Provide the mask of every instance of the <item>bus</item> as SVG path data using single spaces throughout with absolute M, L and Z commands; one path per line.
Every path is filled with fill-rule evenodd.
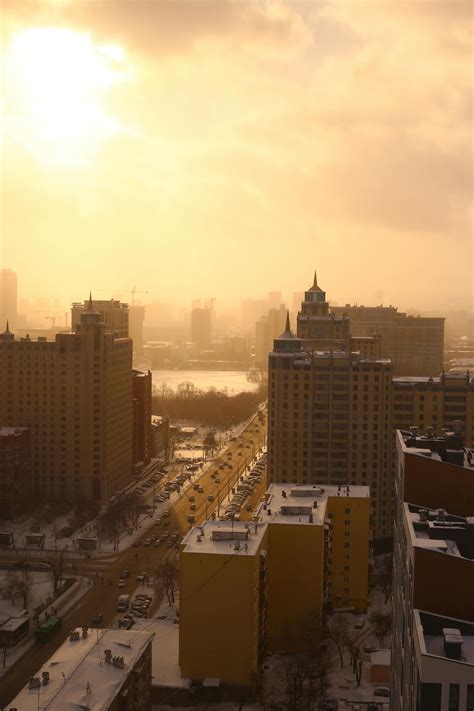
M 57 616 L 52 616 L 47 620 L 39 625 L 36 630 L 36 639 L 38 642 L 43 644 L 49 641 L 55 632 L 61 627 L 62 623 L 62 619 Z

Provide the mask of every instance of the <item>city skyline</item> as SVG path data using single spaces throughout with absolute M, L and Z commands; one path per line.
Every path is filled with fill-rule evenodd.
M 308 258 L 326 272 L 325 285 L 336 303 L 345 304 L 355 293 L 360 304 L 395 303 L 402 309 L 472 308 L 472 106 L 470 96 L 470 3 L 359 3 L 357 14 L 342 2 L 236 4 L 232 2 L 180 3 L 132 3 L 115 0 L 93 3 L 43 0 L 33 4 L 4 3 L 5 95 L 7 102 L 3 153 L 2 264 L 20 273 L 26 298 L 41 292 L 70 303 L 91 288 L 130 289 L 133 284 L 166 301 L 201 295 L 203 283 L 212 284 L 212 296 L 226 306 L 257 283 L 291 293 L 306 283 Z M 158 27 L 151 42 L 148 28 L 153 22 Z M 292 270 L 287 269 L 289 245 L 292 249 Z

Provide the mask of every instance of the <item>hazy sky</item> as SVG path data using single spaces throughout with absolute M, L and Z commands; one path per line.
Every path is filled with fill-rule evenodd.
M 287 293 L 309 286 L 314 265 L 331 300 L 431 308 L 470 307 L 473 289 L 472 2 L 424 0 L 334 0 L 306 2 L 256 2 L 129 0 L 3 0 L 2 43 L 3 47 L 2 96 L 4 114 L 1 207 L 2 229 L 1 262 L 19 273 L 21 296 L 50 295 L 66 300 L 85 298 L 91 287 L 99 299 L 108 297 L 100 288 L 141 288 L 150 291 L 150 298 L 187 303 L 194 297 L 215 296 L 222 305 L 275 288 Z

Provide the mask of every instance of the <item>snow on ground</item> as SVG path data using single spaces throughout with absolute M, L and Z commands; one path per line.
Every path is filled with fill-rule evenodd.
M 58 615 L 67 620 L 68 612 L 75 607 L 77 603 L 90 589 L 90 584 L 89 579 L 80 577 L 76 579 L 73 585 L 54 601 L 54 605 Z M 32 618 L 32 613 L 30 613 L 30 632 L 21 642 L 14 647 L 8 649 L 6 660 L 6 667 L 1 666 L 0 671 L 0 678 L 9 671 L 9 670 L 35 643 L 35 632 L 36 626 Z M 0 574 L 6 572 L 0 570 Z M 1 605 L 3 601 L 0 601 L 0 607 Z
M 30 580 L 30 592 L 27 608 L 33 610 L 53 596 L 53 580 L 50 571 L 28 571 Z M 14 604 L 3 596 L 2 592 L 11 575 L 21 578 L 23 571 L 0 569 L 0 612 L 8 615 L 12 617 L 18 616 L 24 609 L 22 597 L 18 596 Z

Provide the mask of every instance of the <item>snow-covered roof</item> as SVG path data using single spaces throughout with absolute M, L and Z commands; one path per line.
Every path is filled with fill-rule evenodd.
M 404 502 L 403 507 L 403 514 L 407 525 L 412 546 L 416 548 L 423 548 L 458 557 L 465 557 L 470 559 L 468 541 L 474 542 L 474 531 L 467 518 L 452 515 L 441 509 L 433 510 Z M 461 552 L 456 541 L 462 541 L 464 545 L 465 556 Z
M 86 709 L 90 711 L 104 711 L 109 708 L 111 701 L 116 697 L 137 661 L 153 638 L 153 633 L 111 629 L 99 630 L 90 630 L 84 639 L 80 628 L 78 628 L 79 638 L 72 641 L 70 636 L 36 674 L 41 682 L 43 673 L 49 673 L 49 682 L 36 688 L 29 688 L 29 683 L 8 706 L 23 711 L 36 711 L 40 708 L 44 711 L 60 711 Z M 123 657 L 123 665 L 105 662 L 105 650 L 110 650 L 112 658 Z
M 310 525 L 323 525 L 326 517 L 326 510 L 328 498 L 333 497 L 340 497 L 345 499 L 358 498 L 369 498 L 370 494 L 369 487 L 346 485 L 340 486 L 323 484 L 271 484 L 267 491 L 266 500 L 260 504 L 257 514 L 261 523 L 278 523 Z
M 201 526 L 194 527 L 183 539 L 182 544 L 184 553 L 198 553 L 232 555 L 254 555 L 258 552 L 266 531 L 266 525 L 246 522 L 218 521 L 208 520 Z
M 391 649 L 381 649 L 371 653 L 370 657 L 372 666 L 386 666 L 390 667 L 391 661 Z

